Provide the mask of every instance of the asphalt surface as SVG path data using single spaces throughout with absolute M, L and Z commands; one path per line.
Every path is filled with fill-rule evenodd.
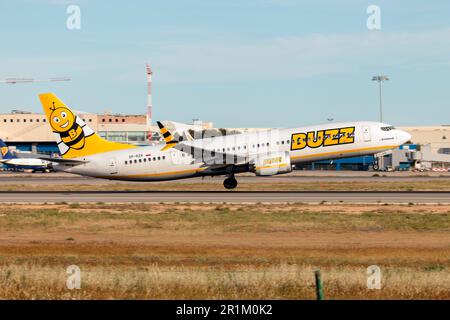
M 267 192 L 255 191 L 219 191 L 215 192 L 207 191 L 172 191 L 168 192 L 154 191 L 116 191 L 92 192 L 88 191 L 72 192 L 48 192 L 44 191 L 18 192 L 1 191 L 0 196 L 0 203 L 56 203 L 60 202 L 75 203 L 94 203 L 99 202 L 112 203 L 145 203 L 166 202 L 173 203 L 177 202 L 204 203 L 220 203 L 224 202 L 231 203 L 293 203 L 297 202 L 310 203 L 320 203 L 324 201 L 334 203 L 409 203 L 450 204 L 450 192 L 344 192 L 288 191 Z
M 450 172 L 446 173 L 427 172 L 423 173 L 401 172 L 382 172 L 378 173 L 363 171 L 295 171 L 291 173 L 268 177 L 258 177 L 251 174 L 240 174 L 236 176 L 239 183 L 275 183 L 279 182 L 290 183 L 310 181 L 346 182 L 351 181 L 356 181 L 360 182 L 369 181 L 382 181 L 386 182 L 397 181 L 403 182 L 450 179 Z M 20 173 L 0 172 L 0 183 L 10 185 L 42 184 L 63 185 L 77 185 L 81 184 L 86 185 L 125 184 L 129 184 L 133 182 L 102 179 L 80 176 L 61 172 L 55 173 Z M 158 182 L 151 182 L 152 184 L 163 183 L 171 183 L 175 184 L 180 183 L 186 184 L 193 183 L 221 183 L 225 177 L 220 176 L 216 177 L 195 178 Z

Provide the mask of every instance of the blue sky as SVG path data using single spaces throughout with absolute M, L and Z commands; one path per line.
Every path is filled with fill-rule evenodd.
M 196 117 L 222 127 L 285 127 L 321 123 L 332 117 L 337 121 L 378 119 L 378 87 L 369 79 L 376 74 L 387 74 L 392 79 L 384 86 L 385 122 L 397 125 L 421 125 L 450 124 L 450 4 L 449 0 L 421 1 L 376 1 L 348 0 L 344 1 L 242 0 L 215 1 L 211 0 L 171 1 L 20 0 L 14 1 L 0 0 L 0 78 L 71 76 L 72 82 L 0 85 L 0 112 L 5 113 L 17 109 L 42 112 L 37 95 L 42 92 L 53 92 L 75 109 L 96 112 L 111 111 L 115 113 L 145 113 L 146 100 L 145 63 L 149 61 L 154 71 L 154 119 L 189 122 Z M 381 31 L 371 31 L 366 28 L 367 8 L 371 3 L 381 7 Z M 81 30 L 67 30 L 66 25 L 66 9 L 72 3 L 81 8 Z

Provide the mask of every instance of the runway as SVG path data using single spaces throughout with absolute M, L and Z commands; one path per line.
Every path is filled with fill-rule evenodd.
M 378 173 L 362 171 L 352 171 L 348 172 L 344 171 L 296 171 L 291 173 L 282 175 L 266 177 L 262 176 L 258 177 L 251 175 L 245 174 L 237 176 L 239 183 L 280 183 L 313 182 L 349 182 L 353 181 L 360 182 L 406 182 L 404 183 L 419 181 L 440 181 L 450 179 L 450 172 L 446 173 L 427 172 L 423 173 L 399 172 L 390 172 Z M 37 184 L 41 185 L 45 184 L 58 185 L 78 185 L 82 184 L 97 185 L 120 184 L 128 184 L 131 182 L 125 181 L 100 179 L 75 175 L 61 172 L 55 173 L 20 173 L 0 172 L 0 183 L 10 185 L 30 185 Z M 217 177 L 196 178 L 168 181 L 173 184 L 206 183 L 222 183 L 223 179 L 222 175 Z M 168 183 L 167 182 L 151 182 L 151 184 Z
M 26 191 L 22 192 L 14 191 L 0 191 L 0 203 L 95 203 L 99 202 L 106 203 L 178 203 L 268 203 L 320 203 L 324 202 L 333 203 L 391 203 L 444 204 L 450 204 L 450 192 L 357 192 L 327 191 L 323 192 L 311 191 L 239 191 L 172 191 L 168 192 L 160 191 L 115 191 L 93 192 L 89 191 L 69 192 Z

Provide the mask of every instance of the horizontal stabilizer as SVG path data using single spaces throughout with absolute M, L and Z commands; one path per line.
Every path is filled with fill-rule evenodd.
M 39 159 L 46 161 L 58 163 L 62 164 L 73 165 L 80 165 L 88 162 L 89 161 L 76 160 L 59 158 L 45 157 L 39 157 Z

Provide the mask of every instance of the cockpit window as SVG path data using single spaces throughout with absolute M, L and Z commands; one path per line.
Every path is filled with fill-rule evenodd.
M 390 131 L 395 129 L 395 127 L 393 126 L 387 126 L 379 128 L 383 131 Z

